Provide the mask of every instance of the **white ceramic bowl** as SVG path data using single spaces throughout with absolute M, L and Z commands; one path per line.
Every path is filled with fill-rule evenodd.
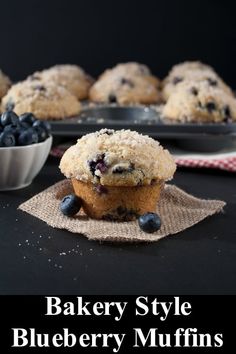
M 52 138 L 51 135 L 48 139 L 41 143 L 24 146 L 8 147 L 0 147 L 0 191 L 13 190 L 23 188 L 31 184 L 33 180 L 39 172 L 43 166 L 49 154 L 51 148 L 52 142 Z

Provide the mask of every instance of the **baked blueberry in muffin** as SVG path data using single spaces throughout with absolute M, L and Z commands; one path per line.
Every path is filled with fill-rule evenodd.
M 61 171 L 66 177 L 71 179 L 75 193 L 82 201 L 82 206 L 86 214 L 92 218 L 98 219 L 115 220 L 132 220 L 147 212 L 155 212 L 157 202 L 160 198 L 160 194 L 165 182 L 173 177 L 176 167 L 174 160 L 168 151 L 163 149 L 159 143 L 151 138 L 129 130 L 122 130 L 118 131 L 103 129 L 103 130 L 83 136 L 77 143 L 66 151 L 61 159 L 60 166 Z

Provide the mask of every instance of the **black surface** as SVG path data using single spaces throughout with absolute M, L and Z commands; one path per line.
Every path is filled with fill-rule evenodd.
M 58 63 L 73 62 L 79 64 L 94 76 L 98 75 L 106 68 L 123 61 L 134 60 L 147 63 L 156 74 L 163 77 L 173 64 L 188 59 L 199 59 L 212 65 L 232 87 L 236 87 L 236 52 L 235 39 L 236 35 L 235 14 L 235 0 L 224 0 L 193 1 L 185 0 L 149 0 L 145 1 L 129 0 L 112 1 L 108 0 L 72 0 L 68 1 L 60 0 L 1 0 L 0 21 L 1 45 L 0 67 L 4 70 L 15 80 L 23 79 L 32 72 Z
M 135 294 L 139 293 L 160 294 L 236 294 L 236 233 L 235 210 L 236 204 L 235 181 L 235 175 L 226 172 L 203 170 L 179 170 L 173 182 L 181 188 L 199 197 L 224 199 L 227 203 L 225 213 L 213 216 L 176 236 L 166 238 L 159 242 L 151 244 L 112 244 L 89 241 L 85 238 L 65 231 L 51 228 L 41 221 L 18 210 L 17 206 L 24 201 L 62 178 L 57 168 L 58 160 L 51 158 L 30 187 L 17 191 L 0 193 L 0 294 L 43 294 L 47 293 L 68 294 Z M 66 257 L 58 254 L 66 251 Z

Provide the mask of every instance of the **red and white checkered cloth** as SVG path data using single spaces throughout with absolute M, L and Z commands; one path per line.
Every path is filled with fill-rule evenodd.
M 192 154 L 182 151 L 184 150 L 178 151 L 174 150 L 170 152 L 174 155 L 177 165 L 182 167 L 197 168 L 208 168 L 225 170 L 231 172 L 236 172 L 236 150 L 225 153 L 213 154 L 208 154 L 204 153 L 200 154 Z M 63 146 L 54 147 L 51 151 L 51 155 L 60 158 L 68 147 L 69 146 Z
M 236 172 L 236 151 L 232 153 L 218 154 L 214 154 L 205 155 L 207 154 L 195 155 L 188 155 L 190 154 L 182 155 L 175 155 L 174 153 L 175 159 L 175 160 L 178 166 L 194 168 L 209 168 L 225 170 L 231 172 Z

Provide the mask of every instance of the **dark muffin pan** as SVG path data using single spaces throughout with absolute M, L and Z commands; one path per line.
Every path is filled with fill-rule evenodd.
M 128 129 L 135 130 L 140 133 L 146 134 L 157 139 L 168 139 L 175 140 L 181 147 L 189 150 L 209 152 L 220 150 L 223 148 L 229 147 L 236 141 L 236 123 L 214 123 L 210 124 L 180 123 L 175 124 L 164 121 L 160 118 L 160 114 L 157 109 L 146 107 L 106 107 L 102 107 L 86 108 L 81 112 L 79 116 L 58 121 L 51 121 L 53 135 L 60 137 L 79 137 L 83 135 L 103 128 L 116 129 Z

